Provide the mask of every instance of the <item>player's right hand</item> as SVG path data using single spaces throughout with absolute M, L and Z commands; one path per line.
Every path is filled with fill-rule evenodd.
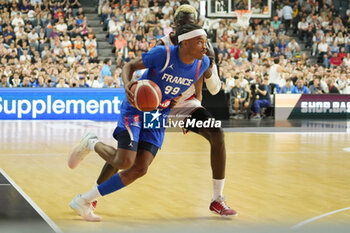
M 134 95 L 131 91 L 131 89 L 130 91 L 132 85 L 137 83 L 137 81 L 135 80 L 128 82 L 124 87 L 127 99 L 128 100 L 130 104 L 134 105 Z

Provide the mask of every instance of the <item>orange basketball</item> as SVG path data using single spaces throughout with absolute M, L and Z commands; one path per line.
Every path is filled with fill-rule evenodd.
M 130 90 L 134 95 L 134 100 L 135 106 L 138 110 L 143 111 L 145 112 L 152 111 L 158 107 L 161 102 L 162 98 L 162 94 L 160 89 L 158 85 L 152 81 L 150 80 L 139 80 L 138 82 L 133 85 L 132 86 Z

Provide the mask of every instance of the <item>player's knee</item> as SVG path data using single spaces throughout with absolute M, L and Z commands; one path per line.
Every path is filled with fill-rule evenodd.
M 122 169 L 126 169 L 131 167 L 133 165 L 134 161 L 134 159 L 130 157 L 125 157 L 122 161 Z
M 137 178 L 139 178 L 145 175 L 146 175 L 148 168 L 146 167 L 142 167 L 144 168 L 136 168 L 135 170 L 135 174 Z
M 222 128 L 216 128 L 212 130 L 211 129 L 211 133 L 212 143 L 219 144 L 223 144 L 224 142 L 224 133 Z
M 135 159 L 130 156 L 122 156 L 124 157 L 120 157 L 115 161 L 114 161 L 112 165 L 114 168 L 121 169 L 126 169 L 130 168 L 133 164 Z
M 223 144 L 224 142 L 224 134 L 222 128 L 208 128 L 204 130 L 200 133 L 213 145 L 218 144 Z

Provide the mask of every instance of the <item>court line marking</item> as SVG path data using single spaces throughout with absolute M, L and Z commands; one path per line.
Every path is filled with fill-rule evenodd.
M 22 196 L 37 212 L 46 222 L 56 233 L 63 233 L 61 229 L 51 220 L 37 204 L 20 188 L 7 174 L 4 170 L 0 168 L 0 172 L 10 183 Z
M 325 217 L 329 216 L 336 213 L 348 210 L 350 210 L 350 207 L 345 207 L 347 208 L 344 208 L 333 211 L 317 216 L 306 220 L 299 223 L 291 227 L 291 229 L 296 229 L 302 227 L 302 226 L 317 220 L 322 218 Z
M 346 148 L 342 149 L 347 152 L 350 152 L 350 147 Z

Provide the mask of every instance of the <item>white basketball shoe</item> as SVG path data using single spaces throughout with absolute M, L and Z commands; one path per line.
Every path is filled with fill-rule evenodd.
M 97 137 L 94 133 L 90 132 L 88 132 L 84 134 L 80 142 L 73 150 L 70 154 L 68 161 L 68 166 L 72 169 L 76 168 L 79 164 L 91 150 L 90 149 L 88 145 L 89 145 L 89 140 L 92 139 L 97 139 Z
M 83 199 L 81 194 L 78 194 L 69 204 L 72 209 L 75 210 L 76 213 L 84 218 L 84 220 L 89 221 L 95 221 L 93 222 L 101 221 L 102 217 L 95 214 L 94 214 L 92 205 L 89 203 L 84 199 Z

